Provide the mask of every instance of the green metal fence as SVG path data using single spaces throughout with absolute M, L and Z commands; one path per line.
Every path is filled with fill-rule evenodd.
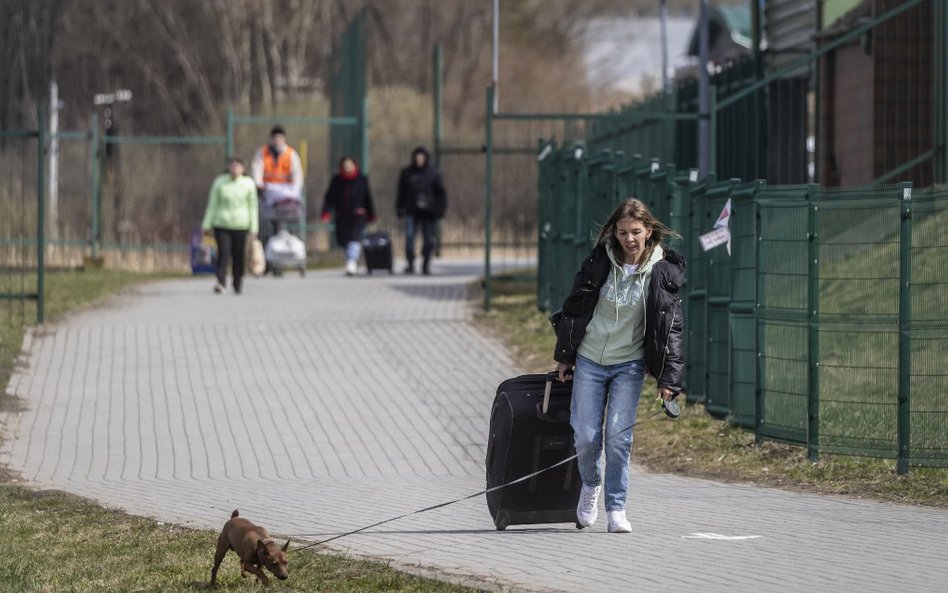
M 592 236 L 619 200 L 632 194 L 646 202 L 657 216 L 684 236 L 674 247 L 689 257 L 686 302 L 686 388 L 688 399 L 703 402 L 709 412 L 756 431 L 758 437 L 805 445 L 813 459 L 821 452 L 896 458 L 901 472 L 911 465 L 948 465 L 948 397 L 941 388 L 948 377 L 943 362 L 948 354 L 948 275 L 941 264 L 948 252 L 941 229 L 948 220 L 948 188 L 935 188 L 914 192 L 911 184 L 849 189 L 826 189 L 811 185 L 787 186 L 709 178 L 696 183 L 694 174 L 608 150 L 591 153 L 579 146 L 559 147 L 552 143 L 540 166 L 540 229 L 537 302 L 543 310 L 556 310 L 568 291 L 572 276 L 562 272 L 566 263 L 576 267 L 592 246 Z M 729 200 L 731 244 L 703 251 L 697 238 L 710 230 Z
M 46 199 L 46 146 L 49 132 L 41 125 L 37 129 L 17 131 L 12 130 L 0 131 L 0 153 L 9 157 L 0 159 L 0 169 L 6 181 L 0 192 L 0 210 L 3 214 L 1 225 L 3 246 L 0 257 L 0 303 L 8 320 L 29 324 L 28 318 L 35 310 L 35 322 L 43 323 L 45 315 Z M 37 115 L 37 121 L 44 122 L 44 112 L 41 108 Z

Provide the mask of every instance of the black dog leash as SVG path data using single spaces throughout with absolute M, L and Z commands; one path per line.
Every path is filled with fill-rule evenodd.
M 295 552 L 331 542 L 346 537 L 414 515 L 420 514 L 445 507 L 490 493 L 529 480 L 538 475 L 568 463 L 577 458 L 579 454 L 575 454 L 547 467 L 509 482 L 468 495 L 457 499 L 420 509 L 362 527 L 325 539 L 290 550 L 289 552 Z M 642 420 L 638 420 L 615 435 L 621 434 L 631 429 L 642 421 L 651 419 L 659 414 L 664 413 L 670 417 L 677 417 L 677 403 L 672 400 L 669 402 L 675 404 L 675 409 L 671 411 L 663 400 L 662 409 L 651 414 Z

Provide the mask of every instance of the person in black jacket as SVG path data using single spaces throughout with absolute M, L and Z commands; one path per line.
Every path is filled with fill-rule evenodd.
M 630 532 L 631 528 L 624 511 L 628 487 L 628 466 L 637 407 L 646 372 L 657 379 L 659 397 L 668 401 L 680 394 L 683 369 L 682 308 L 679 292 L 685 281 L 685 259 L 662 244 L 665 239 L 678 235 L 657 220 L 640 200 L 629 198 L 619 204 L 603 227 L 589 256 L 585 259 L 560 310 L 550 317 L 557 335 L 554 357 L 561 382 L 573 374 L 571 417 L 580 473 L 583 484 L 576 519 L 586 527 L 596 522 L 598 497 L 604 486 L 609 532 Z M 601 458 L 605 450 L 604 468 Z
M 411 164 L 400 172 L 396 202 L 396 212 L 399 219 L 404 219 L 406 240 L 405 252 L 407 263 L 405 272 L 410 274 L 415 272 L 414 262 L 415 256 L 415 235 L 420 225 L 423 236 L 422 256 L 423 260 L 422 273 L 430 274 L 430 261 L 435 249 L 437 221 L 445 215 L 447 200 L 441 173 L 429 161 L 429 155 L 425 147 L 417 147 L 412 153 Z
M 354 275 L 358 269 L 358 262 L 361 252 L 361 240 L 366 224 L 374 222 L 376 218 L 368 179 L 359 170 L 358 162 L 352 157 L 344 156 L 340 161 L 339 170 L 333 177 L 325 194 L 321 217 L 324 222 L 329 222 L 331 213 L 335 213 L 335 236 L 337 245 L 345 249 L 346 255 L 346 275 Z

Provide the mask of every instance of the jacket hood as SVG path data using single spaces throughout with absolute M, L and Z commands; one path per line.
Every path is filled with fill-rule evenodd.
M 411 166 L 417 168 L 415 162 L 416 156 L 419 154 L 423 154 L 425 158 L 425 166 L 422 168 L 427 168 L 430 164 L 430 155 L 427 149 L 423 146 L 418 146 L 412 151 L 411 158 Z
M 636 273 L 648 273 L 656 263 L 665 258 L 665 251 L 661 245 L 656 245 L 649 260 L 642 265 L 636 271 Z M 622 265 L 617 260 L 613 252 L 611 242 L 605 242 L 605 246 L 606 252 L 612 265 L 621 269 Z

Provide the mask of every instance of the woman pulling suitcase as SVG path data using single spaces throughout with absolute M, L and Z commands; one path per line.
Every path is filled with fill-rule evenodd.
M 360 172 L 358 163 L 352 156 L 343 156 L 339 163 L 339 170 L 333 177 L 325 194 L 321 217 L 322 222 L 329 222 L 332 215 L 335 214 L 335 237 L 337 245 L 345 250 L 346 263 L 345 268 L 346 275 L 351 276 L 357 273 L 362 244 L 361 240 L 366 225 L 375 221 L 376 217 L 368 178 Z
M 625 509 L 628 486 L 628 468 L 637 408 L 646 372 L 657 379 L 659 398 L 672 401 L 680 392 L 684 365 L 682 336 L 683 324 L 680 290 L 685 281 L 685 259 L 662 243 L 678 234 L 657 220 L 642 202 L 630 197 L 618 205 L 598 234 L 595 246 L 576 274 L 571 291 L 558 312 L 551 318 L 558 337 L 554 354 L 560 382 L 573 375 L 570 421 L 574 432 L 579 472 L 583 483 L 576 511 L 578 524 L 586 527 L 597 522 L 599 494 L 604 490 L 609 532 L 631 532 Z

